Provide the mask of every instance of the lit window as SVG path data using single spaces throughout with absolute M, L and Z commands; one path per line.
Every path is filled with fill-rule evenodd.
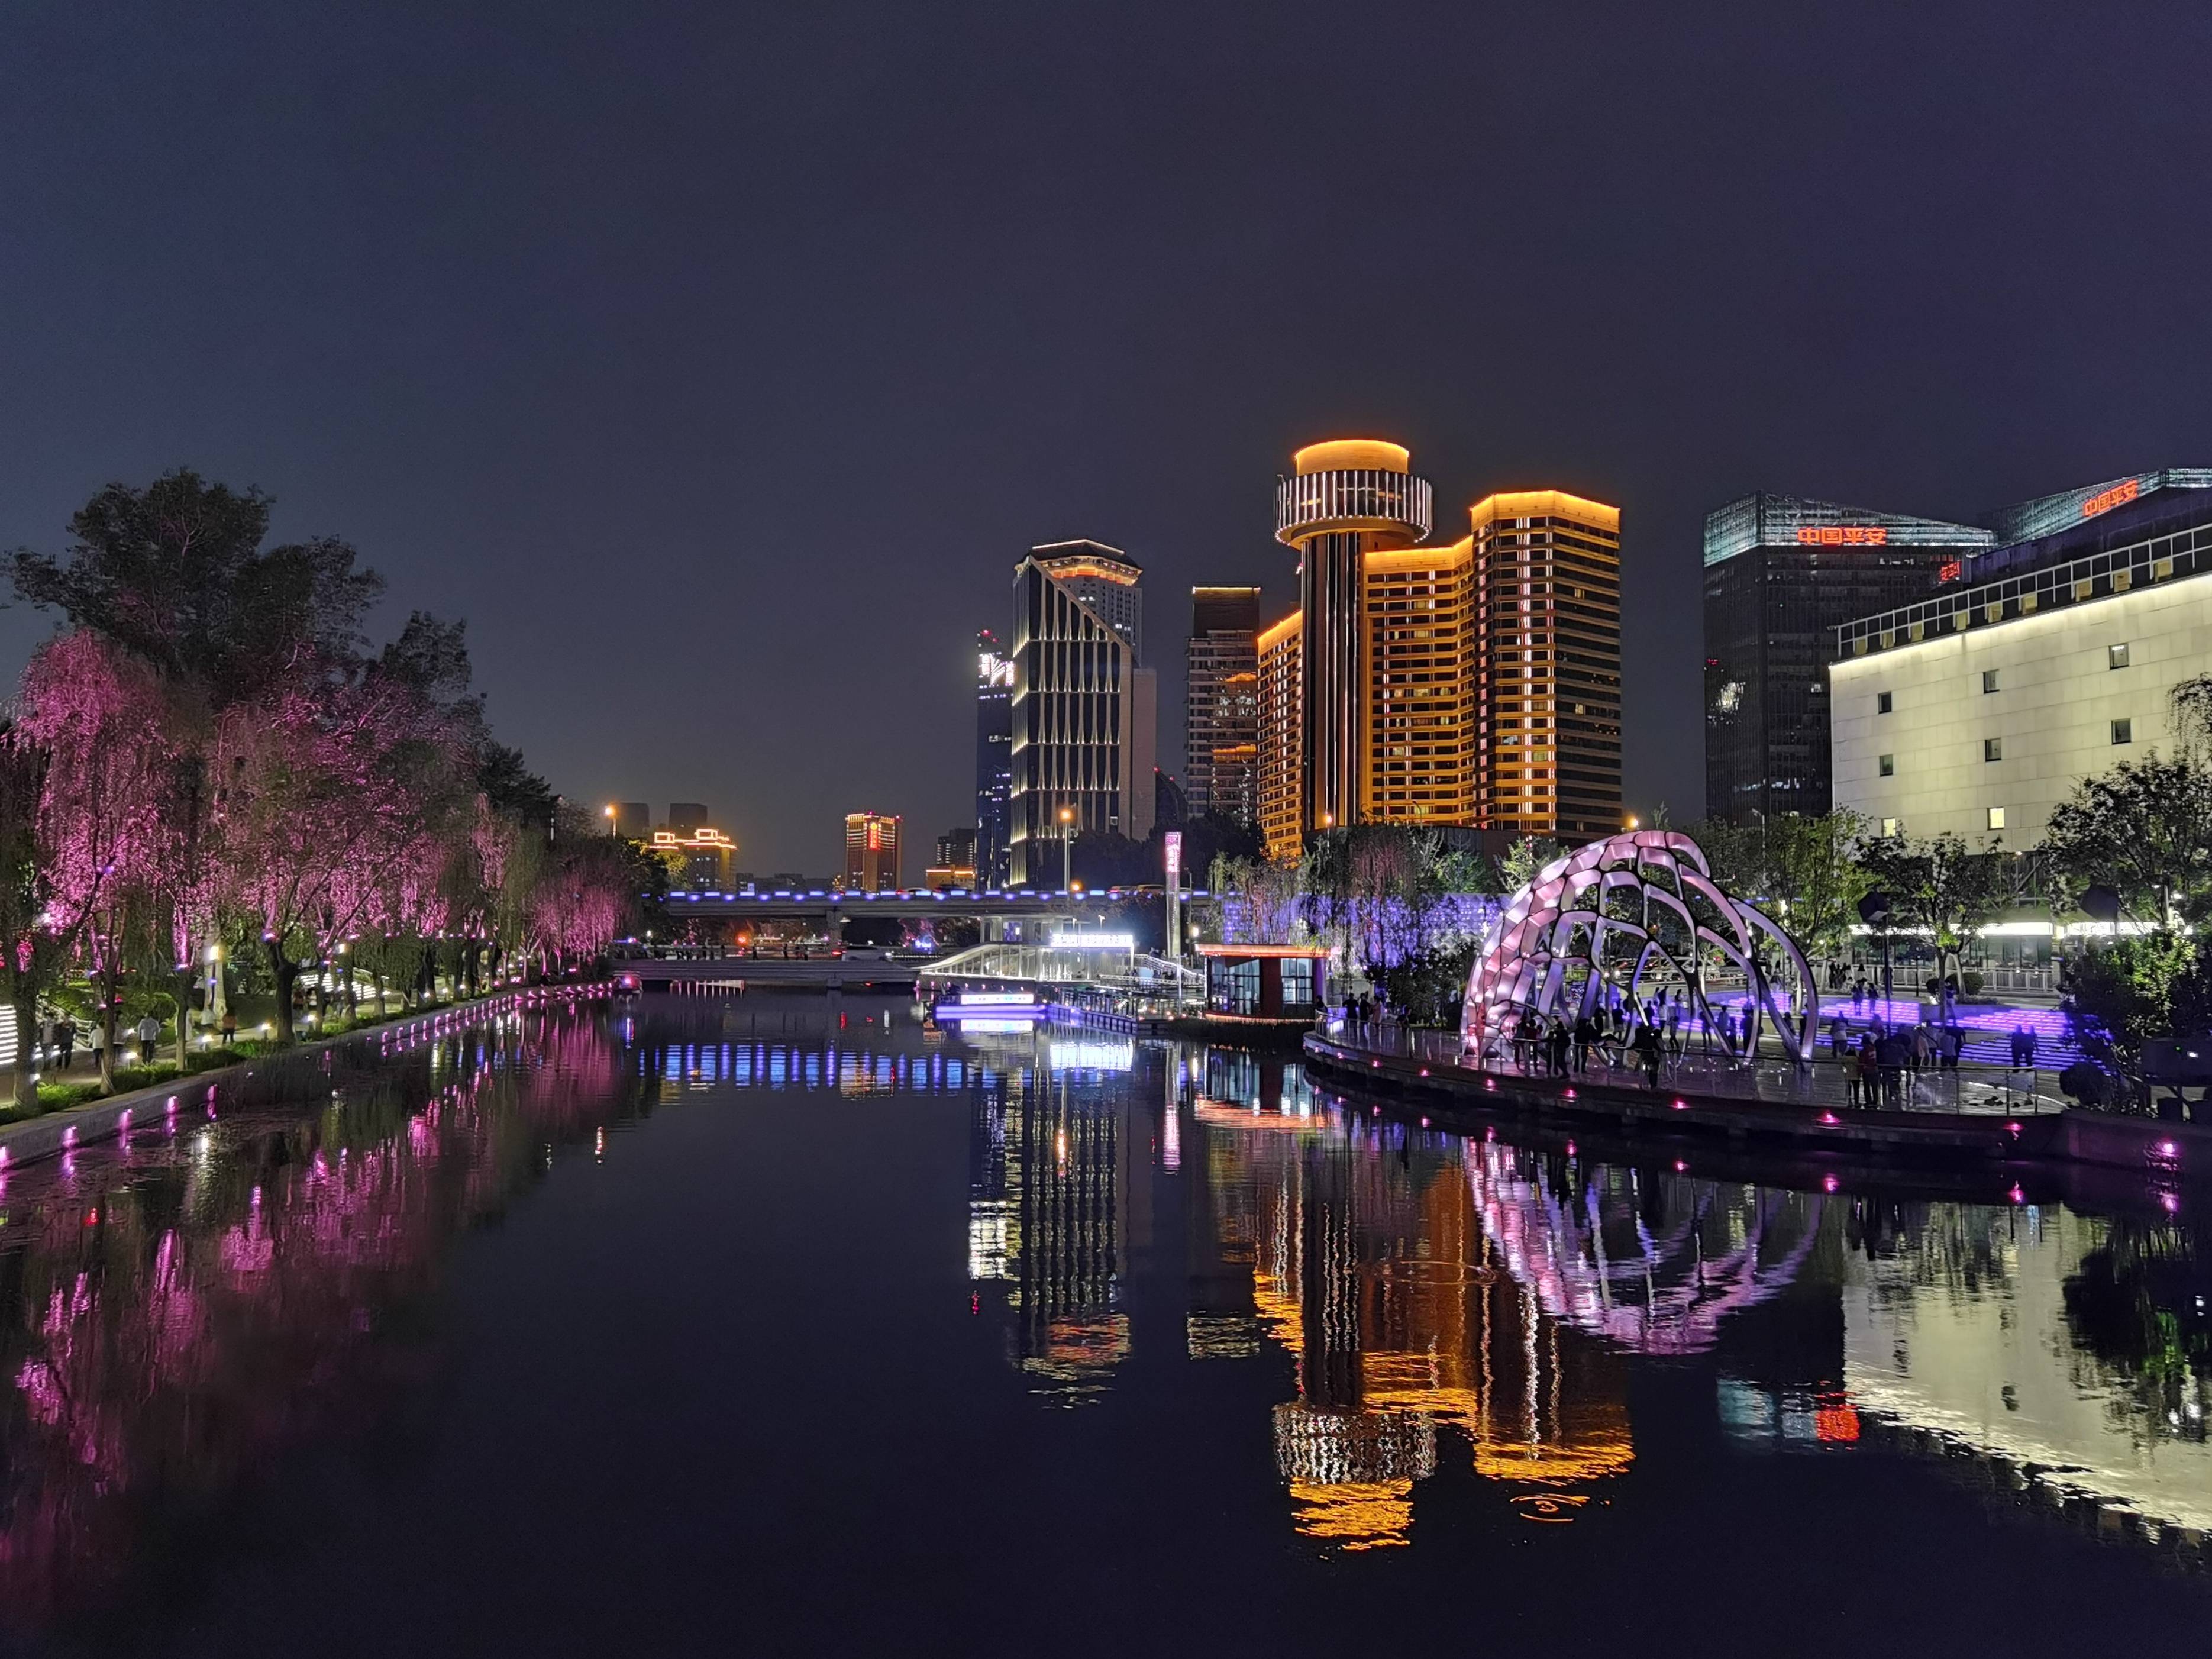
M 2131 718 L 2121 718 L 2113 720 L 2111 723 L 2111 743 L 2116 745 L 2132 744 Z
M 1989 738 L 1984 739 L 1984 763 L 1994 763 L 2001 760 L 2002 757 L 2002 738 Z
M 1887 714 L 1893 711 L 1893 694 L 1888 690 L 1882 690 L 1877 694 L 1877 714 Z
M 1999 672 L 1994 669 L 1982 671 L 1982 690 L 1984 695 L 1996 692 L 1999 689 Z
M 1986 810 L 1986 827 L 1991 830 L 2002 830 L 2005 827 L 2005 809 L 2001 806 L 1993 806 Z
M 1883 837 L 1895 837 L 1902 833 L 1902 819 L 1896 817 L 1885 817 L 1881 820 L 1881 833 Z
M 2129 665 L 2130 647 L 2128 642 L 2114 643 L 2108 647 L 2108 670 L 2124 669 Z
M 1884 777 L 1893 776 L 1895 767 L 1895 758 L 1893 754 L 1883 754 L 1878 757 L 1878 775 Z

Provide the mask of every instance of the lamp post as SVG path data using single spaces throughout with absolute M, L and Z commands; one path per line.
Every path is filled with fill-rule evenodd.
M 1064 805 L 1057 811 L 1062 848 L 1063 877 L 1062 888 L 1063 896 L 1073 893 L 1072 871 L 1072 853 L 1073 812 L 1072 808 Z
M 607 821 L 607 833 L 611 838 L 617 832 L 617 807 L 611 803 L 604 807 L 604 815 Z

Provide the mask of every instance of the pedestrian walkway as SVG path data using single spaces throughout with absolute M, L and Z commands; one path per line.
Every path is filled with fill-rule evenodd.
M 1554 1073 L 1536 1042 L 1501 1042 L 1479 1059 L 1465 1051 L 1457 1035 L 1372 1024 L 1353 1029 L 1339 1020 L 1327 1029 L 1328 1042 L 1376 1056 L 1408 1059 L 1481 1077 L 1540 1082 L 1548 1088 L 1585 1082 L 1617 1090 L 1674 1091 L 1705 1099 L 1858 1113 L 1886 1110 L 2013 1118 L 2063 1111 L 2068 1104 L 2051 1073 L 1966 1061 L 1955 1069 L 1896 1069 L 1881 1104 L 1870 1108 L 1854 1103 L 1850 1084 L 1851 1062 L 1825 1059 L 1801 1063 L 1771 1053 L 1755 1059 L 1693 1053 L 1663 1057 L 1656 1091 L 1642 1069 L 1611 1044 L 1595 1045 L 1584 1066 Z

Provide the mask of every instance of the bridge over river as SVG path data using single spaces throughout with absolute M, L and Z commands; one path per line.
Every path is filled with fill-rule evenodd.
M 678 891 L 669 895 L 668 908 L 673 917 L 748 921 L 811 920 L 823 921 L 866 919 L 914 920 L 945 916 L 1005 920 L 1069 918 L 1086 907 L 1163 895 L 1158 886 L 1087 890 L 1071 895 L 1033 890 L 983 891 L 913 890 L 873 892 L 825 890 L 735 893 Z M 1185 898 L 1206 896 L 1204 891 L 1185 890 Z

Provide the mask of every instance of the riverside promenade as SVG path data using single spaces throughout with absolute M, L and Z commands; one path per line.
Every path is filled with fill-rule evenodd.
M 286 1086 L 301 1063 L 354 1044 L 376 1043 L 379 1059 L 386 1059 L 489 1018 L 532 1008 L 568 1005 L 610 994 L 608 983 L 595 981 L 503 989 L 474 999 L 402 1016 L 245 1060 L 0 1127 L 0 1173 L 137 1132 L 175 1133 L 181 1124 L 213 1121 L 223 1111 L 265 1105 L 297 1093 Z
M 2212 1128 L 2167 1122 L 2154 1117 L 2081 1109 L 2056 1092 L 2046 1073 L 1984 1066 L 1903 1073 L 1890 1100 L 1872 1108 L 1851 1103 L 1846 1064 L 1829 1060 L 1799 1063 L 1772 1054 L 1750 1059 L 1693 1054 L 1666 1060 L 1655 1088 L 1641 1069 L 1612 1063 L 1593 1053 L 1586 1067 L 1557 1075 L 1538 1056 L 1492 1054 L 1478 1060 L 1462 1050 L 1455 1034 L 1336 1024 L 1304 1039 L 1306 1069 L 1317 1083 L 1403 1102 L 1445 1121 L 1456 1113 L 1600 1125 L 1632 1133 L 1785 1142 L 1876 1158 L 1921 1159 L 2063 1159 L 2128 1168 L 2166 1180 L 2212 1172 Z

